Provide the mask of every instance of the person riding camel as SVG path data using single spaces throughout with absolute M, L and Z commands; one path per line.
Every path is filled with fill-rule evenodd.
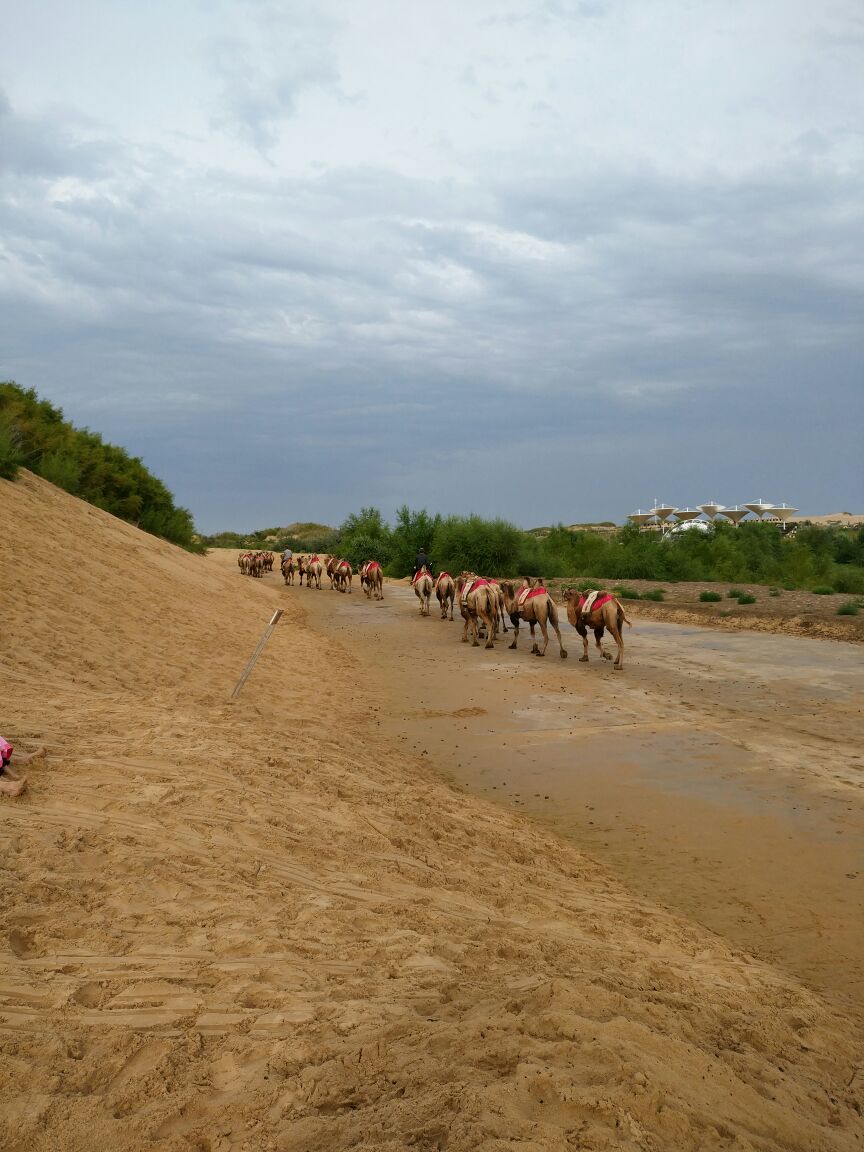
M 417 554 L 414 567 L 412 574 L 412 582 L 419 572 L 425 567 L 432 574 L 432 569 L 431 562 L 427 556 L 425 548 L 421 547 Z

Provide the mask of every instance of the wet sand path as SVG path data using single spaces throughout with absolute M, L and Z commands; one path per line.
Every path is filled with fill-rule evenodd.
M 522 629 L 518 654 L 508 650 L 511 634 L 491 651 L 460 644 L 461 622 L 419 617 L 416 598 L 405 586 L 387 584 L 383 603 L 369 603 L 356 587 L 351 597 L 325 590 L 285 589 L 285 596 L 301 596 L 311 625 L 349 647 L 376 693 L 381 727 L 430 760 L 457 785 L 554 827 L 640 893 L 696 920 L 748 951 L 796 975 L 849 1012 L 864 1017 L 864 750 L 861 745 L 864 669 L 859 645 L 752 633 L 727 633 L 640 620 L 634 606 L 623 674 L 596 659 L 580 664 L 581 641 L 565 622 L 561 630 L 571 658 L 559 660 L 554 636 L 544 659 L 530 657 L 527 630 Z

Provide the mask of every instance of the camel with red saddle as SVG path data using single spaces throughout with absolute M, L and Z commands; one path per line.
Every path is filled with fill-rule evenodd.
M 563 599 L 567 606 L 567 616 L 570 623 L 582 638 L 584 649 L 580 662 L 588 662 L 588 639 L 587 634 L 589 627 L 594 633 L 596 645 L 603 659 L 612 660 L 612 654 L 602 646 L 603 629 L 608 629 L 617 646 L 617 653 L 613 666 L 614 670 L 622 670 L 624 647 L 621 625 L 625 622 L 632 627 L 619 600 L 612 594 L 601 590 L 583 591 L 576 589 L 564 589 Z
M 383 573 L 380 563 L 376 561 L 366 561 L 359 570 L 361 587 L 368 599 L 383 600 Z
M 321 588 L 321 581 L 324 570 L 324 564 L 321 560 L 318 554 L 313 554 L 307 560 L 306 566 L 307 588 L 316 587 L 319 591 Z
M 453 610 L 455 598 L 455 583 L 449 573 L 441 572 L 435 581 L 434 590 L 441 612 L 441 619 L 447 619 L 449 606 L 449 619 L 453 621 Z
M 430 603 L 433 587 L 433 578 L 428 568 L 424 564 L 412 579 L 412 587 L 420 602 L 420 615 L 430 616 Z
M 332 586 L 338 591 L 344 593 L 352 593 L 352 586 L 353 570 L 350 562 L 344 559 L 337 559 L 333 567 L 331 576 L 332 582 Z
M 457 599 L 464 622 L 462 641 L 467 643 L 469 626 L 472 634 L 472 646 L 479 646 L 479 632 L 481 623 L 486 627 L 486 649 L 493 648 L 497 632 L 500 589 L 485 578 L 463 572 L 457 579 L 455 583 Z
M 514 626 L 515 634 L 509 649 L 517 649 L 520 619 L 530 626 L 532 644 L 531 653 L 543 657 L 548 645 L 548 624 L 553 628 L 558 640 L 561 659 L 567 658 L 568 652 L 564 649 L 559 627 L 557 608 L 551 596 L 542 585 L 534 586 L 529 579 L 525 578 L 521 587 L 517 587 L 512 583 L 503 581 L 500 585 L 507 611 Z M 542 650 L 538 645 L 535 635 L 535 626 L 540 627 L 543 639 Z

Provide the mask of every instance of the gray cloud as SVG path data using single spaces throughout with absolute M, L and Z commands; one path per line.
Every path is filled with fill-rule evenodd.
M 271 7 L 252 5 L 233 39 L 223 23 L 218 70 L 225 128 L 269 155 L 244 164 L 213 145 L 202 161 L 195 133 L 104 140 L 91 118 L 0 109 L 0 377 L 14 377 L 65 407 L 67 414 L 142 456 L 209 530 L 314 518 L 335 523 L 358 504 L 378 503 L 388 514 L 399 504 L 507 515 L 524 524 L 622 516 L 656 496 L 692 503 L 713 496 L 732 503 L 763 495 L 826 511 L 864 500 L 858 441 L 864 389 L 861 316 L 864 290 L 861 139 L 833 122 L 792 134 L 788 148 L 755 165 L 674 166 L 639 155 L 546 156 L 543 141 L 514 141 L 508 151 L 452 149 L 466 160 L 458 174 L 376 163 L 291 164 L 278 151 L 286 123 L 303 120 L 301 93 L 328 91 L 338 104 L 340 28 L 333 22 L 303 28 Z M 577 5 L 550 5 L 549 12 L 584 18 Z
M 277 3 L 263 2 L 239 8 L 245 19 L 237 20 L 230 34 L 213 37 L 209 46 L 210 64 L 220 81 L 221 90 L 218 109 L 212 117 L 214 126 L 235 135 L 261 152 L 267 152 L 277 143 L 283 122 L 296 114 L 299 100 L 305 91 L 324 88 L 338 90 L 339 75 L 333 45 L 334 27 L 332 21 L 314 6 L 281 1 Z
M 115 146 L 100 140 L 81 138 L 82 123 L 79 118 L 67 115 L 50 117 L 23 114 L 15 109 L 8 95 L 0 87 L 0 174 L 46 178 L 73 176 L 83 179 L 91 179 L 105 172 L 115 152 Z

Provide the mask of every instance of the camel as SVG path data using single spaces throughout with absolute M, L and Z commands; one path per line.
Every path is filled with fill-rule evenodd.
M 530 626 L 532 645 L 532 654 L 544 657 L 548 644 L 548 636 L 547 623 L 551 625 L 558 639 L 561 659 L 566 659 L 568 654 L 563 645 L 559 628 L 557 608 L 550 594 L 541 586 L 533 586 L 531 581 L 526 578 L 520 588 L 509 582 L 503 582 L 500 586 L 515 632 L 513 642 L 509 645 L 510 649 L 517 649 L 520 618 Z M 538 647 L 535 635 L 535 628 L 539 624 L 543 639 L 542 649 Z
M 294 585 L 295 566 L 293 557 L 289 557 L 282 561 L 281 565 L 281 569 L 284 581 L 286 585 Z
M 307 588 L 313 587 L 313 581 L 315 587 L 320 591 L 322 577 L 324 570 L 324 565 L 317 554 L 313 554 L 307 561 Z
M 326 566 L 326 573 L 330 580 L 330 587 L 333 591 L 335 584 L 335 569 L 339 559 L 335 556 L 330 556 L 327 561 Z
M 333 583 L 337 590 L 343 593 L 347 592 L 352 593 L 352 579 L 353 571 L 350 563 L 344 559 L 338 559 L 333 569 Z
M 428 568 L 424 565 L 415 575 L 411 582 L 416 595 L 420 601 L 420 614 L 430 616 L 430 601 L 433 588 L 433 579 Z
M 441 619 L 447 619 L 449 606 L 449 619 L 453 621 L 453 610 L 455 598 L 455 584 L 451 576 L 446 572 L 441 572 L 435 582 L 434 590 L 441 610 Z
M 469 625 L 472 633 L 472 646 L 479 646 L 478 632 L 481 621 L 486 627 L 486 649 L 494 648 L 494 639 L 497 633 L 498 601 L 498 593 L 493 585 L 487 580 L 469 573 L 462 573 L 456 582 L 456 592 L 464 624 L 462 642 L 467 642 Z
M 626 622 L 628 626 L 632 626 L 625 614 L 623 607 L 616 597 L 604 591 L 581 592 L 577 589 L 568 589 L 563 592 L 563 599 L 567 606 L 567 616 L 570 623 L 582 638 L 584 649 L 580 662 L 588 662 L 588 628 L 593 630 L 597 647 L 603 659 L 612 660 L 612 654 L 602 646 L 603 629 L 607 629 L 617 645 L 617 653 L 613 666 L 614 670 L 622 670 L 624 647 L 621 625 Z M 587 603 L 588 611 L 584 611 Z
M 308 585 L 309 574 L 308 570 L 309 558 L 306 554 L 298 556 L 297 561 L 297 569 L 299 584 L 299 586 L 303 586 L 304 576 L 307 580 L 307 587 Z
M 376 561 L 368 561 L 360 568 L 360 576 L 361 586 L 368 599 L 383 600 L 383 574 L 380 563 Z

